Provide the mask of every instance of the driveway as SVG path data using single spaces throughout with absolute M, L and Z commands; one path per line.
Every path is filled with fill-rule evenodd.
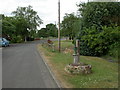
M 41 57 L 37 50 L 37 44 L 44 42 L 45 41 L 32 41 L 34 42 L 30 42 L 21 44 L 14 44 L 10 45 L 10 47 L 3 48 L 2 53 L 2 87 L 5 88 L 58 88 L 58 87 L 52 76 L 44 63 L 44 62 Z

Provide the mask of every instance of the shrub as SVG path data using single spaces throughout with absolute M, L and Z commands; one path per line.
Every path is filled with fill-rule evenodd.
M 11 42 L 14 43 L 19 43 L 23 42 L 22 36 L 18 35 L 19 36 L 13 35 L 12 38 Z
M 84 35 L 80 37 L 81 44 L 80 45 L 80 53 L 83 55 L 98 56 L 104 55 L 113 51 L 110 51 L 111 48 L 112 50 L 114 46 L 116 49 L 115 45 L 116 47 L 116 42 L 120 42 L 120 35 L 119 37 L 120 33 L 120 27 L 117 26 L 116 28 L 116 26 L 112 27 L 108 27 L 104 26 L 101 31 L 99 31 L 94 27 L 85 29 L 84 31 Z M 115 56 L 117 55 L 113 55 L 113 52 L 112 55 Z M 114 54 L 118 54 L 116 53 L 114 53 Z
M 120 50 L 120 47 L 119 49 L 120 45 L 120 42 L 117 42 L 113 44 L 108 47 L 110 48 L 108 54 L 108 55 L 113 57 L 118 60 L 120 60 L 120 52 L 119 54 Z

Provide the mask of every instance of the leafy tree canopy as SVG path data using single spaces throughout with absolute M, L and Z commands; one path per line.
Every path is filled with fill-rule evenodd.
M 80 13 L 79 15 L 80 17 L 81 23 L 78 25 L 80 26 L 79 35 L 77 38 L 79 38 L 81 42 L 80 49 L 82 55 L 86 55 L 97 56 L 105 55 L 109 53 L 111 54 L 109 55 L 113 55 L 117 57 L 117 53 L 115 51 L 117 50 L 120 44 L 119 34 L 120 32 L 120 2 L 90 2 L 86 3 L 81 3 L 78 5 Z M 111 50 L 114 51 L 114 52 L 109 51 Z
M 20 18 L 24 18 L 26 20 L 28 27 L 29 30 L 36 30 L 38 25 L 39 27 L 41 23 L 42 25 L 42 20 L 40 18 L 37 14 L 38 13 L 31 8 L 33 7 L 29 5 L 28 7 L 18 7 L 17 10 L 12 12 L 12 14 L 15 14 L 15 17 Z
M 77 17 L 72 13 L 73 14 L 67 14 L 65 15 L 61 25 L 62 30 L 62 34 L 65 36 L 67 36 L 71 39 L 73 39 L 78 31 L 79 30 L 74 28 L 77 27 L 79 27 L 79 25 L 77 25 L 79 22 L 79 18 Z
M 56 37 L 57 35 L 57 29 L 56 25 L 55 25 L 51 23 L 49 24 L 47 24 L 46 27 L 48 35 L 52 37 Z
M 56 25 L 55 25 L 51 23 L 49 24 L 48 25 L 47 23 L 46 28 L 42 28 L 38 31 L 39 37 L 57 37 L 57 29 Z
M 110 26 L 112 24 L 116 24 L 120 25 L 120 2 L 91 2 L 87 3 L 81 3 L 78 5 L 80 13 L 80 15 L 82 19 L 82 26 L 84 27 L 88 27 L 95 26 L 99 29 L 101 27 L 105 25 Z

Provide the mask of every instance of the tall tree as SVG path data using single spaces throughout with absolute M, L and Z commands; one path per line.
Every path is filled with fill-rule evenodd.
M 15 31 L 16 35 L 18 35 L 22 36 L 22 37 L 24 41 L 25 37 L 27 37 L 29 33 L 28 29 L 27 31 L 28 27 L 27 22 L 24 18 L 20 17 L 22 18 L 15 18 L 14 26 L 15 24 L 16 26 L 16 33 Z
M 114 23 L 115 24 L 116 24 L 120 25 L 120 2 L 91 2 L 87 3 L 81 3 L 78 5 L 80 13 L 80 15 L 82 19 L 82 26 L 89 28 L 88 27 L 96 26 L 98 29 L 98 30 L 102 28 L 101 27 L 105 25 L 109 26 Z
M 120 24 L 120 2 L 89 2 L 87 3 L 83 3 L 78 5 L 79 7 L 80 15 L 79 15 L 81 19 L 80 27 L 81 27 L 79 32 L 80 32 L 79 36 L 81 43 L 80 47 L 82 56 L 83 55 L 96 55 L 98 56 L 107 54 L 108 52 L 111 48 L 112 46 L 112 49 L 116 48 L 116 46 L 120 45 L 120 40 L 118 35 L 120 30 L 119 28 Z
M 70 38 L 68 39 L 73 39 L 78 31 L 77 30 L 79 29 L 75 29 L 75 27 L 79 21 L 79 18 L 77 17 L 73 14 L 67 14 L 64 16 L 64 20 L 62 22 L 62 26 L 61 24 L 62 29 L 62 33 L 64 36 L 68 36 Z
M 51 23 L 49 24 L 48 25 L 47 23 L 46 28 L 41 28 L 38 32 L 39 36 L 42 37 L 57 37 L 57 29 L 56 25 L 55 25 Z
M 16 27 L 13 23 L 13 17 L 11 17 L 3 16 L 2 21 L 2 36 L 10 40 L 11 39 L 13 34 L 15 34 L 16 30 Z
M 0 37 L 2 37 L 2 18 L 3 14 L 0 14 Z
M 38 32 L 38 36 L 41 37 L 48 37 L 47 30 L 46 28 L 41 28 Z
M 48 35 L 52 37 L 56 37 L 57 35 L 57 29 L 56 25 L 55 25 L 51 23 L 49 24 L 47 24 L 46 27 Z
M 39 27 L 41 23 L 42 25 L 42 20 L 40 18 L 37 14 L 38 13 L 31 8 L 33 7 L 29 5 L 28 7 L 18 7 L 17 10 L 12 12 L 12 14 L 15 14 L 15 17 L 21 18 L 21 17 L 25 19 L 27 23 L 28 28 L 27 26 L 27 28 L 30 30 L 36 30 L 38 25 Z

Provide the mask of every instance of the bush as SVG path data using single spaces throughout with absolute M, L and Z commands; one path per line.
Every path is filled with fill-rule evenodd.
M 19 43 L 23 42 L 22 36 L 18 35 L 19 36 L 13 35 L 12 38 L 11 42 L 14 43 Z
M 113 57 L 118 60 L 120 60 L 120 52 L 119 54 L 120 48 L 119 49 L 120 45 L 120 42 L 117 42 L 115 43 L 111 45 L 110 45 L 109 49 L 110 47 L 108 54 L 108 55 Z
M 81 44 L 80 45 L 80 51 L 82 52 L 79 52 L 83 55 L 95 56 L 99 56 L 106 55 L 108 53 L 112 52 L 113 47 L 115 47 L 114 49 L 116 48 L 115 45 L 116 47 L 116 42 L 120 42 L 120 35 L 119 37 L 120 33 L 120 27 L 116 26 L 118 27 L 113 26 L 115 27 L 108 27 L 104 26 L 101 31 L 99 31 L 94 27 L 86 29 L 81 33 L 84 33 L 84 35 L 80 37 Z M 113 55 L 113 52 L 111 55 L 115 56 L 117 55 Z M 116 53 L 114 53 L 114 54 L 118 54 Z

